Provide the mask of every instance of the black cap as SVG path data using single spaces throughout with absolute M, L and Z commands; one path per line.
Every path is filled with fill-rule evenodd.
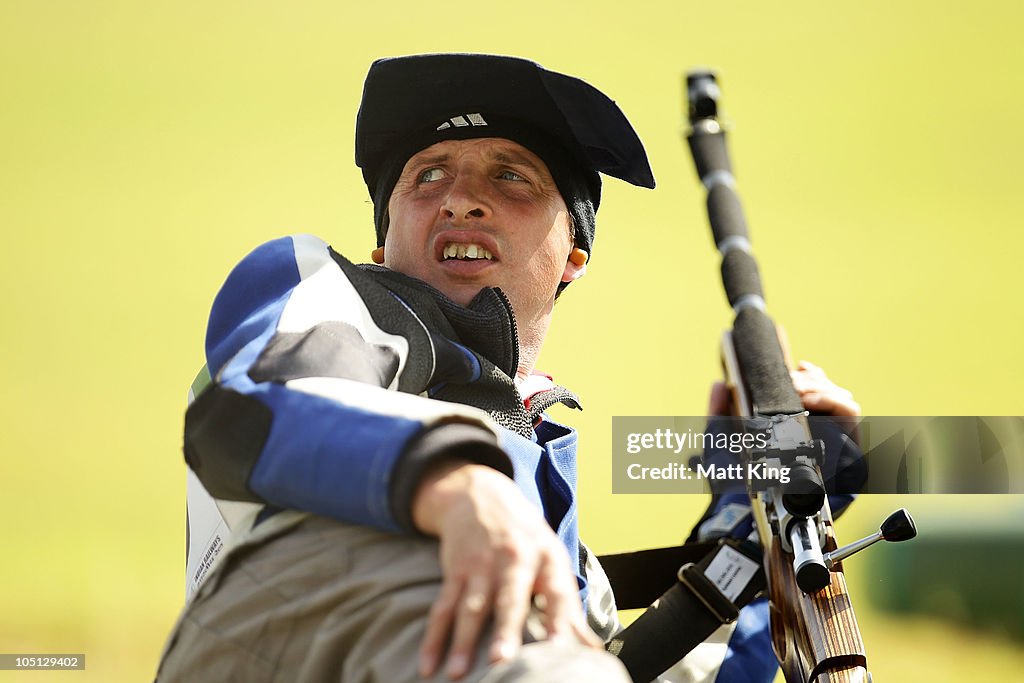
M 387 201 L 407 160 L 415 153 L 442 140 L 499 137 L 518 142 L 541 158 L 547 165 L 576 223 L 576 244 L 590 252 L 594 236 L 594 215 L 600 203 L 601 173 L 650 189 L 656 185 L 643 145 L 623 113 L 613 101 L 583 80 L 547 70 L 532 61 L 514 57 L 474 54 L 435 54 L 381 59 L 370 66 L 356 123 L 355 157 L 374 202 L 378 247 L 384 243 Z

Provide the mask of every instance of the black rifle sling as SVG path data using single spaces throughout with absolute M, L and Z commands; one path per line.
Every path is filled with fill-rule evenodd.
M 740 609 L 762 592 L 766 585 L 759 549 L 755 544 L 730 539 L 712 543 L 703 543 L 602 557 L 601 561 L 612 568 L 608 575 L 615 591 L 617 580 L 629 601 L 617 602 L 621 609 L 649 607 L 642 615 L 607 644 L 608 651 L 620 658 L 635 683 L 646 683 L 670 668 L 721 626 L 736 621 Z M 666 567 L 673 567 L 666 585 Z
M 676 583 L 679 568 L 688 563 L 698 563 L 711 551 L 718 547 L 717 541 L 709 542 L 690 543 L 680 546 L 666 547 L 619 554 L 601 555 L 598 559 L 610 582 L 618 609 L 645 609 Z

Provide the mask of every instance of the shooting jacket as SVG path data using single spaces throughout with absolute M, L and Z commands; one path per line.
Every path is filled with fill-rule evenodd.
M 576 500 L 576 432 L 543 417 L 543 411 L 558 401 L 579 408 L 577 398 L 555 385 L 524 400 L 512 380 L 519 361 L 514 315 L 506 297 L 497 288 L 485 289 L 466 307 L 461 307 L 425 283 L 377 266 L 355 266 L 314 236 L 300 235 L 271 241 L 255 249 L 232 271 L 212 306 L 206 341 L 207 363 L 214 383 L 195 399 L 186 416 L 185 453 L 188 464 L 214 498 L 249 501 L 305 511 L 351 523 L 414 533 L 410 510 L 412 494 L 422 472 L 437 459 L 455 456 L 491 466 L 512 477 L 527 499 L 540 508 L 573 561 L 584 605 L 587 597 L 586 558 L 578 539 Z

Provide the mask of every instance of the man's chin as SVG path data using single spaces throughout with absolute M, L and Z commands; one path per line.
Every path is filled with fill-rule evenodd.
M 462 306 L 467 306 L 482 289 L 492 286 L 498 286 L 490 277 L 486 278 L 476 274 L 470 276 L 448 270 L 431 270 L 427 272 L 422 272 L 414 275 L 434 288 L 456 303 Z
M 444 279 L 444 281 L 428 281 L 432 286 L 454 302 L 465 307 L 475 298 L 480 291 L 489 285 L 479 283 L 453 282 L 448 279 Z
M 464 307 L 468 307 L 471 302 L 480 292 L 480 291 L 486 287 L 477 285 L 475 288 L 468 286 L 460 287 L 457 292 L 445 293 L 448 297 L 458 304 Z

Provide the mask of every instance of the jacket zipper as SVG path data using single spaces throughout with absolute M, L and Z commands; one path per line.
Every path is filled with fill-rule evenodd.
M 518 371 L 519 350 L 517 326 L 516 318 L 511 304 L 508 298 L 500 288 L 495 287 L 491 290 L 497 295 L 499 300 L 505 308 L 510 322 L 510 326 L 512 349 L 512 355 L 511 368 L 506 372 L 510 377 L 514 379 Z

